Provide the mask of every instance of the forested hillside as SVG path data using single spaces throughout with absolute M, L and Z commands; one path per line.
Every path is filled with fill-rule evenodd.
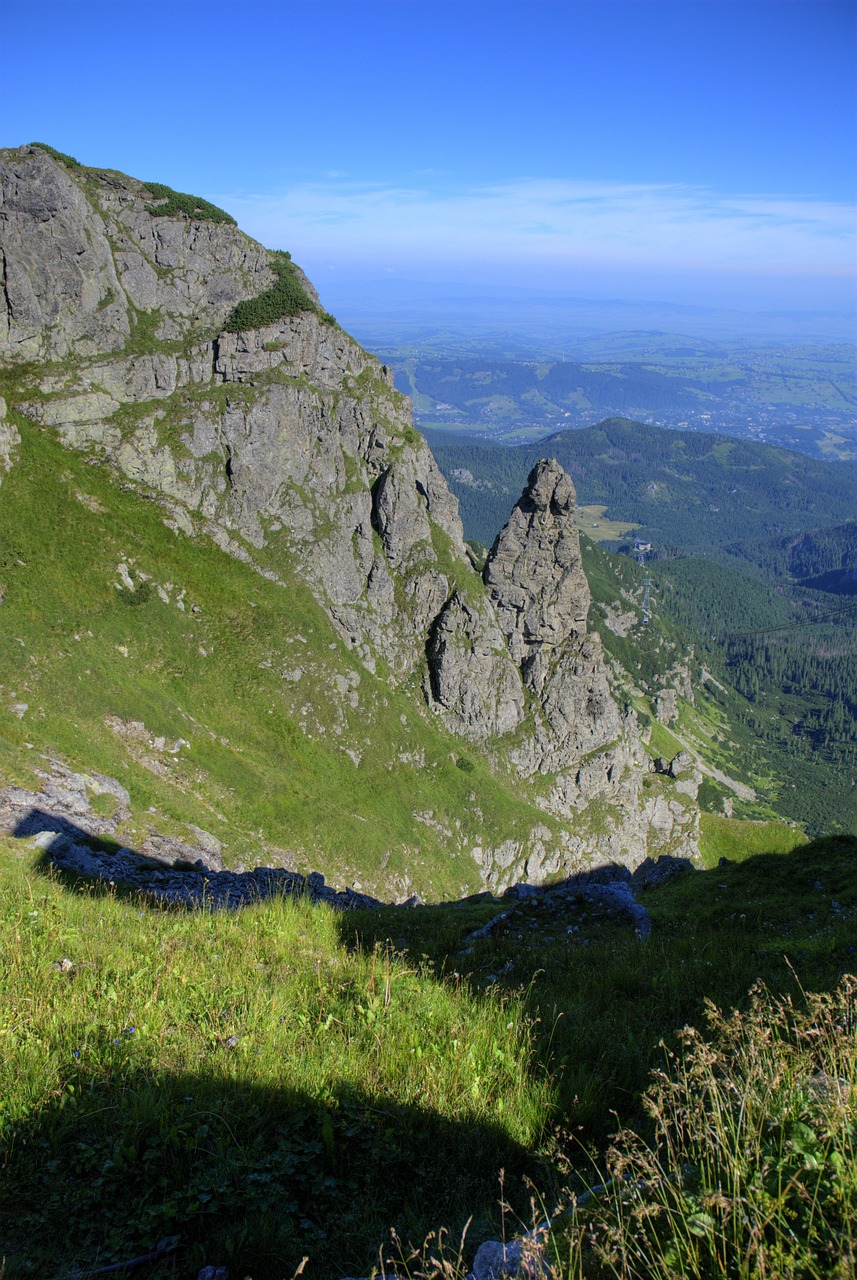
M 664 430 L 655 426 L 615 418 L 584 430 L 562 432 L 531 445 L 511 449 L 429 431 L 426 436 L 460 503 L 466 534 L 489 546 L 502 522 L 510 493 L 518 493 L 529 470 L 539 456 L 555 457 L 573 478 L 581 505 L 606 504 L 612 518 L 638 523 L 639 535 L 665 549 L 678 548 L 719 558 L 740 557 L 764 568 L 788 561 L 782 545 L 812 529 L 842 524 L 852 519 L 857 491 L 857 467 L 851 464 L 816 461 L 780 448 L 697 432 Z
M 771 567 L 776 571 L 801 581 L 804 585 L 831 593 L 849 595 L 857 593 L 857 520 L 851 520 L 842 525 L 812 530 L 793 538 L 784 539 L 770 549 Z
M 433 449 L 459 499 L 467 536 L 486 545 L 493 539 L 498 511 L 536 454 L 555 455 L 575 478 L 580 504 L 606 507 L 591 537 L 611 531 L 611 521 L 628 522 L 641 541 L 653 543 L 643 566 L 584 539 L 586 569 L 593 592 L 593 619 L 610 654 L 637 677 L 651 700 L 672 678 L 670 673 L 682 659 L 696 690 L 694 709 L 684 708 L 709 758 L 756 790 L 756 800 L 739 802 L 737 811 L 753 817 L 776 813 L 804 824 L 809 832 L 857 828 L 857 609 L 848 594 L 857 572 L 857 523 L 853 519 L 857 469 L 847 464 L 818 463 L 783 450 L 709 435 L 669 431 L 624 420 L 612 420 L 583 431 L 564 432 L 533 446 L 513 448 L 431 435 Z M 700 796 L 704 804 L 719 812 L 727 792 L 709 778 Z M 617 586 L 630 611 L 624 623 L 615 622 Z M 650 622 L 643 624 L 644 579 L 649 578 Z M 606 546 L 633 552 L 631 538 Z

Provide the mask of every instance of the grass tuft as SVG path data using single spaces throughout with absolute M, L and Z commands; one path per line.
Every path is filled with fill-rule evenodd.
M 693 1027 L 684 1028 L 679 1048 L 667 1051 L 665 1067 L 656 1072 L 644 1102 L 656 1130 L 652 1142 L 627 1129 L 619 1134 L 608 1156 L 608 1185 L 581 1210 L 575 1210 L 566 1240 L 570 1251 L 560 1274 L 620 1280 L 724 1280 L 738 1278 L 829 1280 L 854 1276 L 857 1255 L 857 979 L 848 976 L 832 993 L 810 993 L 798 1009 L 789 997 L 774 998 L 761 984 L 755 988 L 748 1009 L 727 1015 L 708 1004 L 708 1039 Z

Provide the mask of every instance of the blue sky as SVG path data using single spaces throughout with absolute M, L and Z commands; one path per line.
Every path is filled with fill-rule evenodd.
M 710 302 L 745 308 L 841 308 L 853 299 L 857 4 L 789 0 L 620 0 L 495 3 L 423 0 L 206 3 L 201 0 L 44 3 L 18 0 L 4 10 L 3 146 L 42 139 L 90 164 L 109 166 L 213 198 L 267 245 L 289 248 L 327 297 L 346 279 L 498 283 L 584 295 Z

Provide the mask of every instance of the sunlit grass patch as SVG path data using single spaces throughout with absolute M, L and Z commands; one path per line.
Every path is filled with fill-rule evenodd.
M 762 853 L 785 853 L 805 843 L 806 838 L 801 830 L 790 824 L 735 819 L 711 813 L 701 813 L 701 828 L 700 851 L 705 866 L 711 868 L 716 867 L 721 857 L 726 857 L 733 861 L 741 861 Z
M 72 893 L 36 871 L 3 840 L 0 958 L 3 997 L 0 1130 L 7 1169 L 0 1196 L 8 1275 L 45 1274 L 143 1254 L 165 1235 L 181 1236 L 176 1266 L 198 1255 L 254 1267 L 254 1278 L 291 1273 L 305 1251 L 329 1265 L 331 1248 L 340 1251 L 343 1267 L 356 1266 L 395 1219 L 422 1231 L 477 1201 L 504 1165 L 521 1166 L 544 1121 L 550 1084 L 533 1060 L 531 1029 L 524 1011 L 512 1000 L 483 1001 L 463 983 L 445 982 L 387 948 L 349 952 L 341 943 L 334 913 L 299 899 L 273 900 L 229 914 L 159 910 L 87 892 Z M 49 1227 L 59 1213 L 70 1216 L 61 1241 Z M 249 1224 L 270 1218 L 268 1245 Z
M 644 1098 L 656 1132 L 650 1143 L 627 1129 L 619 1134 L 608 1155 L 609 1183 L 573 1214 L 566 1253 L 558 1270 L 566 1277 L 614 1277 L 618 1280 L 729 1280 L 853 1277 L 857 1258 L 857 979 L 850 977 L 831 993 L 811 993 L 801 1008 L 758 987 L 747 1010 L 726 1015 L 709 1005 L 708 1036 L 686 1027 L 680 1048 L 670 1051 Z

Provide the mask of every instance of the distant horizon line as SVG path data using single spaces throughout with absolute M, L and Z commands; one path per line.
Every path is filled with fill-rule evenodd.
M 427 294 L 454 291 L 472 301 L 478 301 L 483 297 L 495 299 L 515 296 L 573 305 L 600 307 L 661 308 L 687 312 L 712 313 L 732 313 L 750 316 L 814 316 L 857 317 L 857 299 L 853 305 L 837 304 L 805 306 L 773 305 L 745 306 L 724 302 L 681 302 L 662 297 L 635 298 L 613 294 L 580 294 L 557 288 L 516 285 L 499 286 L 479 281 L 431 280 L 371 273 L 325 278 L 324 285 L 342 288 L 387 285 L 404 289 L 413 289 Z

